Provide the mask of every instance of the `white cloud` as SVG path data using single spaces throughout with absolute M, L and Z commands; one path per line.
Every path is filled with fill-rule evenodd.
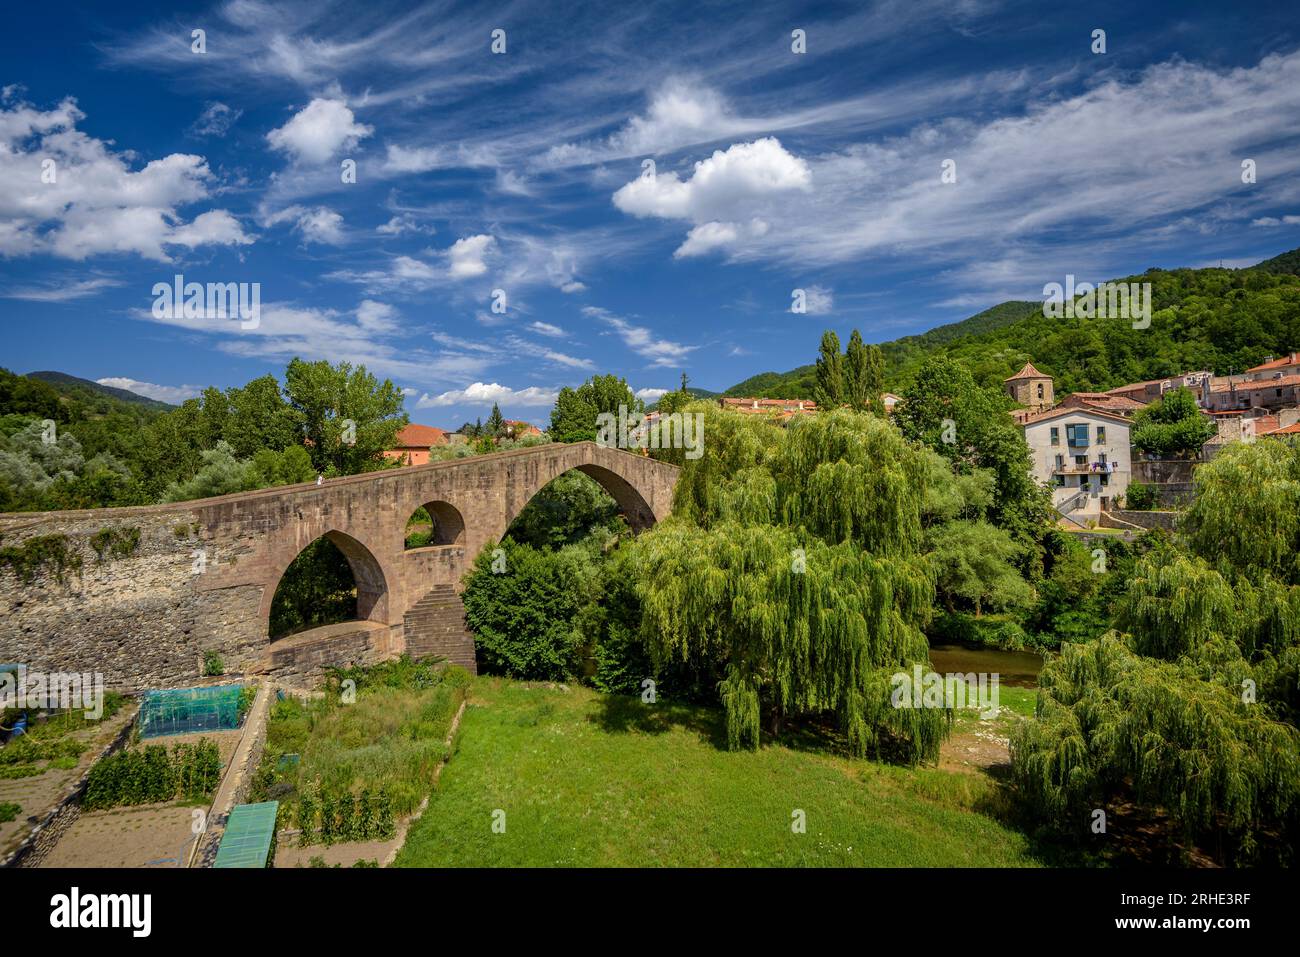
M 300 234 L 305 242 L 332 245 L 342 245 L 345 241 L 342 216 L 325 206 L 309 208 L 298 205 L 293 205 L 263 216 L 262 221 L 263 225 L 270 227 L 286 222 L 293 222 L 293 229 Z
M 690 145 L 715 141 L 766 125 L 765 121 L 754 121 L 737 118 L 717 91 L 692 79 L 675 76 L 666 81 L 651 96 L 645 114 L 632 117 L 616 132 L 600 142 L 568 143 L 553 147 L 544 155 L 544 165 L 559 166 L 596 163 L 631 156 L 662 155 Z
M 171 404 L 178 405 L 201 394 L 203 387 L 192 385 L 169 386 L 146 382 L 124 377 L 104 377 L 96 380 L 97 384 L 126 390 L 145 397 Z
M 237 319 L 224 320 L 186 316 L 180 312 L 156 318 L 148 308 L 136 313 L 141 319 L 215 338 L 217 349 L 232 355 L 263 359 L 286 360 L 296 356 L 308 359 L 344 360 L 361 365 L 378 374 L 418 382 L 463 381 L 467 377 L 481 375 L 494 364 L 492 356 L 472 354 L 462 349 L 450 348 L 435 352 L 410 348 L 393 340 L 403 331 L 396 321 L 396 312 L 386 304 L 364 299 L 353 312 L 281 302 L 263 303 L 257 328 L 244 330 Z
M 227 210 L 213 210 L 198 215 L 191 223 L 177 227 L 172 231 L 168 242 L 193 248 L 204 245 L 249 245 L 254 241 L 244 234 L 241 225 Z
M 1017 90 L 1013 109 L 969 111 L 970 119 L 916 108 L 933 96 L 934 89 L 894 90 L 905 103 L 888 136 L 838 140 L 832 149 L 801 150 L 797 159 L 772 141 L 759 157 L 751 143 L 736 143 L 719 154 L 742 162 L 714 162 L 706 180 L 700 164 L 688 178 L 669 172 L 628 182 L 613 195 L 616 206 L 630 215 L 680 220 L 689 224 L 678 257 L 722 250 L 733 262 L 766 261 L 802 269 L 872 259 L 877 269 L 905 268 L 921 253 L 952 264 L 938 281 L 982 302 L 991 294 L 1024 298 L 1039 291 L 1047 278 L 1068 273 L 1104 276 L 1131 265 L 1131 234 L 1137 232 L 1148 251 L 1177 248 L 1192 234 L 1210 235 L 1254 222 L 1261 228 L 1290 225 L 1282 214 L 1300 201 L 1300 135 L 1276 124 L 1276 117 L 1300 113 L 1300 51 L 1263 57 L 1256 65 L 1220 69 L 1177 58 L 1136 72 L 1101 76 L 1081 92 L 1064 95 L 1047 83 L 1040 95 L 1027 100 L 1009 76 L 998 81 L 998 90 Z M 1267 188 L 1244 188 L 1240 181 L 1241 158 L 1250 156 L 1267 175 Z M 956 161 L 956 183 L 941 182 L 943 160 Z M 741 227 L 757 219 L 774 227 L 759 235 Z M 844 104 L 834 104 L 838 117 L 826 123 L 844 127 Z M 877 97 L 860 105 L 880 113 Z M 1108 144 L 1100 160 L 1096 143 Z
M 709 159 L 696 163 L 690 179 L 681 182 L 676 173 L 642 175 L 620 188 L 613 196 L 614 204 L 621 210 L 636 216 L 684 219 L 700 222 L 733 219 L 746 202 L 776 193 L 810 190 L 813 177 L 806 162 L 787 152 L 776 138 L 766 137 L 750 143 L 735 144 L 724 151 L 715 151 Z
M 421 147 L 409 148 L 394 144 L 388 144 L 384 167 L 385 171 L 393 173 L 417 173 L 426 172 L 447 165 L 444 151 L 437 148 L 425 148 Z
M 560 327 L 540 321 L 534 321 L 529 325 L 529 329 L 535 333 L 554 338 L 562 338 L 567 336 L 567 333 Z
M 343 221 L 341 215 L 325 207 L 316 207 L 298 220 L 297 226 L 305 241 L 324 244 L 339 245 L 343 243 L 342 225 Z
M 804 313 L 810 315 L 823 315 L 832 312 L 834 307 L 833 289 L 817 285 L 811 285 L 803 288 L 804 294 Z M 789 311 L 793 312 L 794 306 L 794 301 L 792 296 L 791 306 Z
M 697 347 L 685 345 L 661 338 L 648 328 L 635 325 L 601 307 L 584 307 L 583 314 L 602 321 L 611 326 L 629 348 L 649 361 L 653 367 L 681 365 Z
M 755 218 L 747 223 L 723 223 L 714 221 L 695 226 L 688 232 L 686 240 L 674 251 L 674 258 L 685 258 L 706 254 L 712 251 L 732 247 L 746 239 L 762 237 L 768 232 L 769 226 L 765 221 Z
M 207 198 L 212 175 L 202 156 L 174 153 L 133 170 L 134 153 L 112 151 L 110 142 L 93 138 L 75 128 L 84 116 L 70 97 L 50 111 L 40 111 L 23 102 L 0 107 L 0 181 L 7 185 L 0 193 L 0 256 L 25 256 L 43 252 L 78 261 L 102 253 L 131 253 L 157 261 L 170 261 L 167 245 L 247 245 L 253 241 L 227 210 L 207 210 L 187 224 L 178 209 Z
M 449 275 L 454 279 L 472 278 L 484 274 L 488 268 L 483 259 L 494 243 L 493 236 L 480 234 L 458 239 L 447 252 L 449 263 Z
M 476 382 L 462 389 L 447 391 L 436 395 L 424 394 L 416 404 L 417 408 L 441 407 L 463 404 L 479 404 L 486 405 L 493 402 L 511 405 L 536 406 L 553 406 L 559 391 L 533 387 L 518 390 L 495 383 Z
M 380 174 L 388 175 L 418 174 L 440 169 L 494 167 L 498 165 L 498 159 L 489 147 L 460 145 L 454 148 L 439 146 L 403 146 L 399 144 L 387 144 L 385 160 L 380 168 Z M 518 177 L 507 179 L 507 184 L 517 190 L 523 183 Z
M 1300 224 L 1300 215 L 1292 215 L 1288 214 L 1281 217 L 1261 217 L 1256 219 L 1251 222 L 1251 226 L 1256 227 L 1275 227 L 1285 225 L 1295 225 Z
M 547 349 L 543 349 L 540 354 L 545 358 L 560 365 L 571 368 L 587 370 L 594 369 L 594 363 L 589 360 L 578 358 L 556 351 Z
M 198 137 L 213 136 L 224 136 L 235 122 L 242 116 L 243 111 L 229 106 L 221 102 L 208 102 L 203 111 L 190 128 L 190 134 Z
M 436 232 L 435 228 L 431 225 L 426 226 L 420 224 L 409 214 L 393 215 L 388 222 L 377 227 L 376 231 L 382 235 L 391 236 L 398 236 L 408 233 L 421 233 L 432 234 Z
M 762 215 L 771 199 L 812 190 L 812 176 L 808 163 L 786 151 L 776 139 L 769 137 L 714 152 L 710 158 L 696 164 L 691 177 L 683 182 L 675 172 L 643 175 L 621 187 L 613 196 L 615 207 L 634 216 L 690 220 L 696 223 L 674 255 L 679 258 L 700 255 L 722 248 L 733 247 L 740 241 L 764 237 L 769 231 L 767 220 Z
M 636 397 L 647 403 L 652 403 L 657 401 L 669 392 L 670 390 L 662 388 L 642 388 L 635 392 Z
M 311 164 L 324 164 L 341 151 L 354 149 L 359 141 L 373 134 L 373 127 L 356 122 L 353 112 L 343 100 L 315 98 L 281 127 L 266 134 L 272 148 L 289 154 L 295 161 Z
M 397 312 L 391 305 L 373 300 L 366 299 L 361 302 L 356 312 L 358 322 L 362 328 L 377 334 L 390 334 L 398 331 L 398 326 L 396 322 Z
M 85 280 L 68 280 L 32 286 L 10 288 L 0 293 L 0 297 L 41 302 L 62 302 L 76 300 L 92 296 L 104 289 L 123 285 L 122 281 L 106 278 L 97 278 Z

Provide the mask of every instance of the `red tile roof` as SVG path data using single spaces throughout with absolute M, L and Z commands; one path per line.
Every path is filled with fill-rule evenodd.
M 532 436 L 541 434 L 541 430 L 532 424 L 521 420 L 511 420 L 505 419 L 505 424 L 513 427 L 516 437 Z
M 1300 373 L 1276 378 L 1235 383 L 1236 392 L 1251 391 L 1300 385 Z M 1224 393 L 1232 390 L 1234 384 L 1227 384 L 1211 388 L 1213 393 Z
M 1059 406 L 1053 409 L 1038 413 L 1031 414 L 1022 418 L 1017 417 L 1020 424 L 1025 425 L 1067 415 L 1092 415 L 1112 420 L 1130 426 L 1131 422 L 1126 416 L 1096 408 L 1086 407 L 1069 407 Z
M 1247 373 L 1261 372 L 1284 367 L 1290 365 L 1300 364 L 1300 353 L 1296 352 L 1291 352 L 1286 356 L 1268 361 L 1252 368 L 1248 369 Z
M 1300 421 L 1290 425 L 1262 433 L 1257 433 L 1258 436 L 1260 434 L 1273 436 L 1290 435 L 1296 435 L 1300 434 Z
M 1016 374 L 1005 379 L 1004 382 L 1008 382 L 1023 379 L 1043 378 L 1052 378 L 1042 373 L 1033 366 L 1031 362 L 1026 362 L 1025 366 Z
M 406 449 L 420 449 L 447 444 L 446 432 L 439 428 L 416 424 L 408 424 L 398 432 L 395 448 Z
M 1145 404 L 1124 395 L 1112 395 L 1108 393 L 1090 393 L 1076 392 L 1068 396 L 1059 404 L 1063 406 L 1075 399 L 1074 405 L 1119 413 L 1133 412 L 1145 408 Z

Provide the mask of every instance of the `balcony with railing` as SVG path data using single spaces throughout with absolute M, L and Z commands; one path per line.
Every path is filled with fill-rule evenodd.
M 1112 474 L 1115 470 L 1115 464 L 1111 462 L 1096 461 L 1082 464 L 1071 461 L 1069 462 L 1053 462 L 1052 467 L 1053 474 Z

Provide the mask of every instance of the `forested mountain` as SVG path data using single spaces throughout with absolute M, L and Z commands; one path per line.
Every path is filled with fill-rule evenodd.
M 39 380 L 55 386 L 62 394 L 74 396 L 86 392 L 102 394 L 118 400 L 140 404 L 163 410 L 174 408 L 174 406 L 125 389 L 103 385 L 93 381 L 57 371 L 36 371 L 27 374 L 27 378 Z
M 1186 371 L 1208 369 L 1218 374 L 1243 371 L 1269 357 L 1300 348 L 1300 250 L 1294 250 L 1250 268 L 1156 269 L 1114 281 L 1151 283 L 1152 309 L 1150 327 L 1136 330 L 1129 319 L 1045 318 L 1039 303 L 1007 302 L 962 322 L 880 345 L 886 361 L 885 387 L 896 392 L 908 385 L 924 358 L 941 353 L 965 363 L 980 385 L 997 386 L 1027 361 L 1056 378 L 1057 393 L 1100 390 Z M 814 369 L 810 364 L 785 373 L 765 373 L 741 382 L 724 393 L 782 397 L 808 396 L 811 392 Z

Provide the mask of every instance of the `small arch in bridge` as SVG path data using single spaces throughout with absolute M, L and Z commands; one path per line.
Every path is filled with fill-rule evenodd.
M 433 546 L 462 545 L 465 539 L 465 524 L 460 512 L 452 504 L 442 501 L 427 502 L 412 513 L 405 527 L 405 549 Z
M 268 634 L 272 641 L 307 630 L 346 621 L 387 621 L 388 605 L 388 587 L 381 565 L 367 547 L 349 535 L 338 531 L 330 531 L 304 547 L 279 576 L 267 613 Z

